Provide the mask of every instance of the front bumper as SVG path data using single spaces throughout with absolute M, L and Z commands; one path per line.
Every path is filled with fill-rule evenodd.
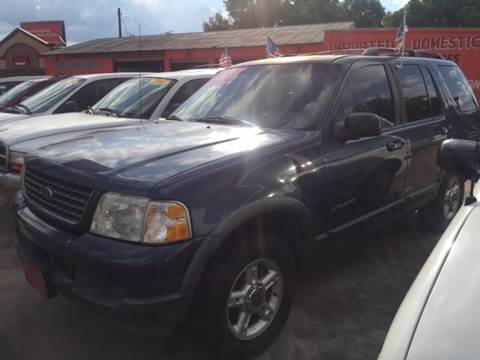
M 87 303 L 100 310 L 105 314 L 123 322 L 138 324 L 143 323 L 154 325 L 162 324 L 172 329 L 175 324 L 185 319 L 189 304 L 189 296 L 181 293 L 182 284 L 190 263 L 197 249 L 199 240 L 195 240 L 168 246 L 148 246 L 113 240 L 90 234 L 74 234 L 52 227 L 40 219 L 27 208 L 23 207 L 17 211 L 17 249 L 19 256 L 38 268 L 44 275 L 49 287 L 54 294 L 59 293 L 70 298 Z
M 16 191 L 21 189 L 21 176 L 20 174 L 9 171 L 2 171 L 4 170 L 0 171 L 0 186 L 3 186 L 9 189 L 12 189 Z

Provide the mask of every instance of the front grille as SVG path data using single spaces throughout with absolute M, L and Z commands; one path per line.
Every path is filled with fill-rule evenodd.
M 7 148 L 5 144 L 0 143 L 0 167 L 2 167 L 6 168 L 7 166 L 8 159 Z
M 38 210 L 69 224 L 76 225 L 80 223 L 85 215 L 93 193 L 92 189 L 82 186 L 70 183 L 66 181 L 51 177 L 26 168 L 24 176 L 24 190 L 26 198 L 33 210 Z

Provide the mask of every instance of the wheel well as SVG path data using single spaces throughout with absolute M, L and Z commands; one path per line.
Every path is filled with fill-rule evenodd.
M 292 252 L 297 266 L 301 265 L 304 259 L 305 251 L 310 242 L 308 237 L 311 236 L 311 230 L 304 219 L 298 214 L 292 211 L 286 210 L 276 210 L 271 212 L 258 215 L 245 221 L 230 232 L 227 236 L 222 247 L 229 246 L 230 240 L 241 238 L 247 238 L 253 234 L 264 233 L 272 235 L 286 243 Z

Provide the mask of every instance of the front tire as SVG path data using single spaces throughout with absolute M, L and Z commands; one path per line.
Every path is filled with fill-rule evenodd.
M 281 239 L 269 236 L 253 237 L 247 241 L 236 239 L 238 243 L 215 259 L 215 267 L 210 269 L 216 273 L 211 279 L 207 287 L 208 291 L 208 310 L 210 343 L 214 353 L 221 359 L 247 359 L 257 355 L 272 343 L 283 327 L 288 317 L 292 303 L 292 281 L 294 270 L 294 262 L 293 257 L 288 247 Z

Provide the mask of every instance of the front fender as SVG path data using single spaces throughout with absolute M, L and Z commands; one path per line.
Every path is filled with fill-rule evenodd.
M 265 198 L 254 201 L 234 211 L 213 229 L 212 233 L 202 241 L 187 271 L 181 290 L 182 294 L 189 296 L 193 295 L 198 283 L 201 278 L 208 263 L 215 253 L 226 240 L 231 233 L 242 225 L 255 218 L 269 213 L 282 211 L 287 212 L 299 222 L 299 228 L 301 232 L 301 243 L 296 244 L 303 255 L 309 254 L 314 242 L 314 223 L 312 215 L 308 209 L 302 202 L 294 198 L 285 197 L 271 198 Z

